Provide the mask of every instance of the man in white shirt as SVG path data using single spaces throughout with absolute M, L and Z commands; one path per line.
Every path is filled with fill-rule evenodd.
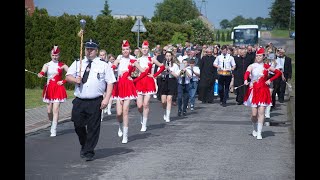
M 74 61 L 71 65 L 66 74 L 66 80 L 70 83 L 75 84 L 75 90 L 74 94 L 76 98 L 72 101 L 73 105 L 71 119 L 74 123 L 75 131 L 78 136 L 81 147 L 80 157 L 85 159 L 87 161 L 92 161 L 94 156 L 94 149 L 96 146 L 99 138 L 101 118 L 101 112 L 107 105 L 111 96 L 113 85 L 116 80 L 113 71 L 106 61 L 102 60 L 97 56 L 98 50 L 98 43 L 91 39 L 85 43 L 85 58 L 80 61 Z M 105 96 L 103 96 L 105 92 Z
M 224 44 L 221 48 L 221 55 L 217 56 L 213 64 L 213 66 L 217 68 L 218 74 L 219 94 L 220 98 L 220 102 L 223 107 L 226 107 L 226 102 L 229 94 L 229 90 L 232 77 L 232 72 L 235 68 L 236 65 L 233 56 L 229 54 L 227 54 L 227 46 L 225 45 Z

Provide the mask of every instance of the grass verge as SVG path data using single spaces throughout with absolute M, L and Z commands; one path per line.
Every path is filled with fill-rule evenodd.
M 25 109 L 29 109 L 39 107 L 44 106 L 47 104 L 42 101 L 42 91 L 44 91 L 40 88 L 36 88 L 34 89 L 25 89 Z M 73 99 L 74 97 L 73 93 L 75 92 L 72 90 L 67 90 L 67 93 L 68 99 Z

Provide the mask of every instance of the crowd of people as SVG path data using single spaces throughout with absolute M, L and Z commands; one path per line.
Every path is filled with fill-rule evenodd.
M 254 45 L 235 47 L 231 45 L 195 45 L 186 41 L 185 46 L 168 44 L 162 48 L 158 44 L 151 50 L 148 40 L 143 41 L 140 48 L 134 48 L 133 52 L 128 40 L 124 40 L 121 47 L 122 53 L 117 56 L 108 53 L 103 49 L 99 49 L 99 43 L 90 38 L 85 44 L 85 55 L 83 59 L 76 60 L 69 66 L 59 61 L 60 48 L 56 45 L 51 51 L 51 61 L 45 64 L 37 77 L 47 77 L 47 82 L 43 90 L 43 101 L 47 103 L 49 120 L 52 121 L 50 136 L 56 136 L 59 111 L 59 105 L 67 99 L 66 91 L 63 85 L 67 82 L 75 84 L 73 106 L 71 120 L 74 124 L 75 131 L 78 136 L 81 147 L 80 156 L 88 161 L 93 160 L 95 147 L 99 139 L 100 125 L 105 113 L 112 115 L 111 108 L 115 101 L 116 117 L 119 125 L 118 130 L 118 136 L 122 138 L 122 144 L 128 143 L 129 121 L 129 111 L 130 103 L 135 101 L 140 117 L 141 127 L 140 131 L 147 131 L 150 109 L 149 105 L 151 97 L 157 99 L 162 103 L 164 121 L 170 123 L 172 106 L 177 106 L 178 110 L 177 116 L 187 116 L 188 110 L 193 111 L 197 109 L 196 96 L 201 103 L 213 103 L 219 98 L 220 105 L 224 107 L 228 106 L 229 92 L 235 93 L 237 105 L 244 105 L 252 108 L 251 120 L 253 125 L 252 135 L 258 139 L 262 139 L 262 127 L 265 122 L 265 118 L 270 118 L 270 111 L 275 108 L 277 94 L 279 103 L 283 103 L 286 84 L 291 78 L 292 70 L 290 57 L 285 56 L 284 48 L 276 48 L 270 43 L 265 47 Z M 218 97 L 213 94 L 213 84 L 218 81 Z M 66 79 L 63 81 L 63 69 L 66 73 Z

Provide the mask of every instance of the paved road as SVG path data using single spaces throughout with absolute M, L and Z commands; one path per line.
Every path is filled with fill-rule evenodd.
M 295 167 L 294 134 L 292 130 L 292 120 L 287 113 L 288 104 L 284 103 L 277 106 L 275 111 L 271 112 L 271 125 L 263 128 L 264 139 L 257 140 L 249 134 L 252 130 L 250 119 L 250 108 L 236 104 L 234 95 L 232 93 L 226 107 L 221 107 L 216 99 L 214 104 L 198 104 L 195 111 L 188 113 L 187 117 L 177 117 L 177 106 L 172 109 L 172 122 L 166 124 L 162 118 L 162 111 L 157 100 L 152 99 L 148 130 L 141 133 L 137 109 L 134 107 L 130 109 L 130 114 L 129 140 L 128 144 L 121 144 L 121 138 L 117 137 L 117 125 L 113 110 L 113 115 L 105 117 L 101 127 L 100 139 L 96 149 L 96 160 L 89 162 L 85 162 L 79 158 L 79 145 L 77 137 L 73 129 L 73 124 L 68 120 L 60 124 L 56 137 L 49 137 L 49 127 L 26 135 L 25 142 L 25 180 L 50 179 L 68 180 L 73 179 L 79 180 L 134 179 L 146 180 L 153 179 L 231 179 L 242 180 L 257 179 L 262 180 L 295 179 Z M 288 101 L 288 95 L 285 100 Z
M 272 42 L 273 43 L 275 47 L 280 48 L 280 47 L 285 49 L 286 50 L 286 54 L 295 54 L 295 40 L 290 38 L 273 38 L 272 39 L 271 34 L 269 31 L 265 31 L 261 33 L 261 45 L 265 46 L 266 45 L 270 42 Z

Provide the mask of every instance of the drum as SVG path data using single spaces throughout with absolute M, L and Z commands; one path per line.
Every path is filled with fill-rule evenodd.
M 218 70 L 218 74 L 224 76 L 231 76 L 232 75 L 232 71 L 230 70 Z

